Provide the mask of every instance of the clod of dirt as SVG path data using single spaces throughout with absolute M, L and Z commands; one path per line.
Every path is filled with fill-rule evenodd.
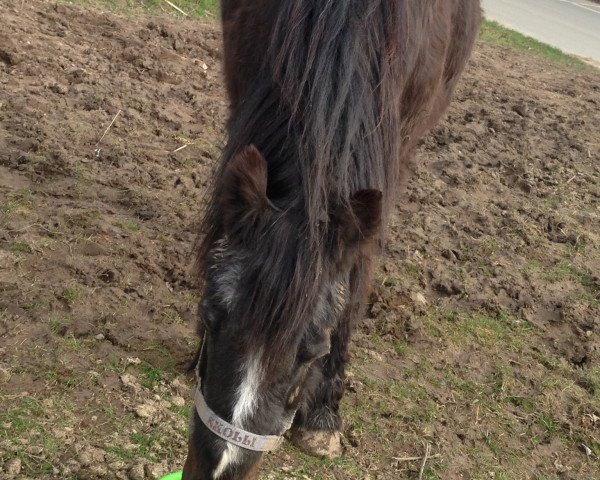
M 123 385 L 127 389 L 132 390 L 134 393 L 139 391 L 140 387 L 136 379 L 133 375 L 126 373 L 120 376 L 120 378 Z
M 101 464 L 105 462 L 105 452 L 97 448 L 91 447 L 87 447 L 78 454 L 77 459 L 81 465 L 86 466 L 90 466 L 97 465 Z
M 21 461 L 18 457 L 8 461 L 5 466 L 5 470 L 7 474 L 12 475 L 18 475 L 21 471 Z
M 168 473 L 168 469 L 167 462 L 161 462 L 163 463 L 153 465 L 149 465 L 149 464 L 145 466 L 145 472 L 147 477 L 153 479 L 157 478 L 161 478 Z
M 423 294 L 419 292 L 416 292 L 411 295 L 411 299 L 416 305 L 425 306 L 426 306 L 428 302 Z
M 0 36 L 0 45 L 3 45 L 0 49 L 0 61 L 3 62 L 9 66 L 14 66 L 22 61 L 22 57 L 16 53 L 16 48 L 12 42 L 5 36 Z
M 295 429 L 291 435 L 291 442 L 301 450 L 311 455 L 332 459 L 340 457 L 342 453 L 341 436 L 340 432 L 331 432 L 311 431 L 303 429 Z
M 10 380 L 11 376 L 10 372 L 6 368 L 0 367 L 0 384 L 8 382 Z
M 146 478 L 145 473 L 144 465 L 142 464 L 136 464 L 129 470 L 128 475 L 130 480 L 143 480 Z
M 141 418 L 151 418 L 155 415 L 156 411 L 157 410 L 155 406 L 150 404 L 141 404 L 136 407 L 135 410 L 136 415 Z
M 127 467 L 123 461 L 116 461 L 108 464 L 108 468 L 110 471 L 117 472 L 121 470 L 123 470 Z
M 95 465 L 90 465 L 83 470 L 80 474 L 80 478 L 106 478 L 108 471 L 107 466 L 103 464 L 97 464 Z

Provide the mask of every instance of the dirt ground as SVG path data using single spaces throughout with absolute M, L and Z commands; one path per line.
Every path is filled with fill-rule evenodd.
M 182 467 L 192 382 L 184 369 L 196 346 L 194 310 L 198 295 L 190 268 L 194 230 L 222 143 L 227 108 L 220 69 L 220 34 L 217 22 L 140 14 L 124 16 L 61 3 L 0 1 L 0 462 L 0 478 L 131 479 L 154 478 Z M 418 479 L 427 446 L 432 450 L 422 470 L 422 479 L 600 479 L 600 71 L 567 69 L 506 48 L 480 43 L 445 121 L 421 144 L 405 194 L 399 199 L 368 310 L 354 340 L 345 406 L 344 456 L 335 462 L 306 457 L 289 445 L 266 459 L 262 479 Z

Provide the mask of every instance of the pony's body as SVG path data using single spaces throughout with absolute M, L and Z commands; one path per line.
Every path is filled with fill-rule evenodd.
M 468 58 L 481 17 L 478 0 L 222 0 L 226 85 L 231 102 L 229 137 L 206 218 L 199 256 L 199 267 L 206 282 L 202 311 L 208 340 L 207 351 L 199 361 L 207 404 L 226 420 L 259 434 L 279 434 L 291 418 L 300 443 L 305 432 L 337 432 L 342 428 L 338 410 L 342 392 L 348 343 L 353 323 L 360 314 L 374 247 L 381 241 L 386 217 L 393 203 L 403 168 L 419 140 L 441 117 Z M 212 438 L 195 415 L 184 479 L 252 479 L 259 456 Z

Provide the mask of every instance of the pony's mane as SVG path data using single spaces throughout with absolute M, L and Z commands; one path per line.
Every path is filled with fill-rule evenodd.
M 351 194 L 365 188 L 381 190 L 389 198 L 397 182 L 396 168 L 399 143 L 399 98 L 402 89 L 399 84 L 400 50 L 405 2 L 381 0 L 342 1 L 324 0 L 284 0 L 282 4 L 269 49 L 269 65 L 274 82 L 281 88 L 282 101 L 290 111 L 289 123 L 299 130 L 297 153 L 302 171 L 305 205 L 309 233 L 317 245 L 322 240 L 323 230 L 318 227 L 330 218 L 329 211 L 332 205 L 347 205 Z
M 257 265 L 264 265 L 261 278 L 275 280 L 266 282 L 264 294 L 252 286 L 254 298 L 251 309 L 240 313 L 239 320 L 248 331 L 249 338 L 263 337 L 268 345 L 266 353 L 271 360 L 277 359 L 306 328 L 306 313 L 320 283 L 318 279 L 326 257 L 332 210 L 349 206 L 350 195 L 361 189 L 377 189 L 384 193 L 384 217 L 398 182 L 398 161 L 411 125 L 402 128 L 400 119 L 408 113 L 400 108 L 407 86 L 401 73 L 410 76 L 419 57 L 404 40 L 408 38 L 407 1 L 371 0 L 281 0 L 264 66 L 235 109 L 228 129 L 229 141 L 223 153 L 206 215 L 202 223 L 202 234 L 198 248 L 198 264 L 201 277 L 205 276 L 210 251 L 224 234 L 220 204 L 223 173 L 229 161 L 246 146 L 254 144 L 268 163 L 268 197 L 287 217 L 291 211 L 296 223 L 288 227 L 302 237 L 302 242 L 294 242 L 299 251 L 292 255 L 289 250 L 275 243 L 289 240 L 290 232 L 280 231 L 261 240 L 273 244 L 257 247 Z M 277 255 L 277 262 L 268 257 L 272 252 L 284 252 L 288 255 Z

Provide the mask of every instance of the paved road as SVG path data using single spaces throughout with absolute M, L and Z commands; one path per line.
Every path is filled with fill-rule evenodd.
M 600 63 L 600 5 L 584 0 L 483 0 L 482 3 L 486 17 L 527 35 L 559 48 L 566 52 L 593 59 Z

